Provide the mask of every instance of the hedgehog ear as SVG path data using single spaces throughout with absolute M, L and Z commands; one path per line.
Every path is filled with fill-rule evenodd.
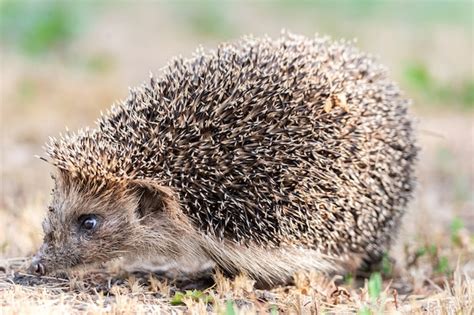
M 137 192 L 138 197 L 139 195 L 139 200 L 138 205 L 136 209 L 136 213 L 139 218 L 142 218 L 146 216 L 153 215 L 162 212 L 164 207 L 164 204 L 160 195 L 157 191 L 146 186 L 139 186 L 136 188 Z
M 170 188 L 159 185 L 151 181 L 145 180 L 138 180 L 133 182 L 133 189 L 136 191 L 139 198 L 138 206 L 136 210 L 137 214 L 140 218 L 146 216 L 153 215 L 164 212 L 171 214 L 175 214 L 178 207 L 179 207 L 175 197 L 175 193 Z

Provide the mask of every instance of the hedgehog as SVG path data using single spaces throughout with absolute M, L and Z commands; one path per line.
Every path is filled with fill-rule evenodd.
M 117 258 L 148 259 L 158 258 L 172 262 L 209 261 L 215 269 L 229 275 L 244 274 L 259 282 L 269 284 L 288 283 L 296 272 L 313 270 L 326 274 L 338 274 L 355 271 L 378 262 L 393 241 L 414 188 L 414 168 L 417 152 L 413 123 L 408 112 L 409 101 L 374 57 L 358 50 L 352 42 L 319 36 L 309 37 L 285 33 L 278 38 L 245 36 L 234 42 L 220 44 L 215 50 L 198 49 L 190 58 L 175 58 L 155 76 L 137 88 L 131 88 L 127 99 L 116 103 L 98 119 L 96 127 L 63 134 L 46 144 L 43 159 L 53 166 L 54 187 L 48 213 L 43 223 L 44 241 L 30 266 L 38 275 L 106 262 Z

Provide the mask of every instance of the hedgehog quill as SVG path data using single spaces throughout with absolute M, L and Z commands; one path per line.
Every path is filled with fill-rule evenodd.
M 414 189 L 414 165 L 417 149 L 411 120 L 407 111 L 409 102 L 389 78 L 384 67 L 349 43 L 318 36 L 311 38 L 290 34 L 284 34 L 278 39 L 245 37 L 233 43 L 222 44 L 212 51 L 199 50 L 189 59 L 175 58 L 160 75 L 138 88 L 131 89 L 128 99 L 115 105 L 97 121 L 96 127 L 52 138 L 46 147 L 46 160 L 55 167 L 52 201 L 43 224 L 44 242 L 32 261 L 32 269 L 40 274 L 106 261 L 119 257 L 161 258 L 171 261 L 207 260 L 229 275 L 244 273 L 262 283 L 272 284 L 288 282 L 296 271 L 313 269 L 325 273 L 342 273 L 359 269 L 377 262 L 395 237 L 400 221 Z

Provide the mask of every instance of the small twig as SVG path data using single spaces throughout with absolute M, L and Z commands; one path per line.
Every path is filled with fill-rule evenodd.
M 395 309 L 398 310 L 399 306 L 398 305 L 398 292 L 395 288 L 394 290 L 393 288 L 392 293 L 394 300 Z

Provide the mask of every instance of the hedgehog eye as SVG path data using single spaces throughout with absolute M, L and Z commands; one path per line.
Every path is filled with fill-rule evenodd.
M 88 231 L 90 231 L 95 230 L 98 224 L 98 219 L 96 215 L 84 215 L 79 218 L 79 220 L 81 229 Z

